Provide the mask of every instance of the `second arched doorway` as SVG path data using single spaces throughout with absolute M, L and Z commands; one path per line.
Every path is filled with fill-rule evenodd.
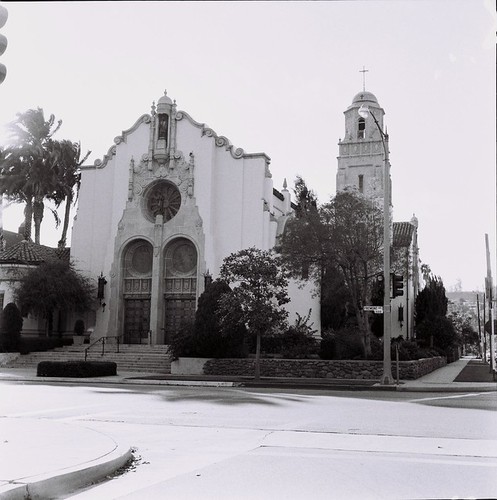
M 164 322 L 165 344 L 169 343 L 172 336 L 180 331 L 184 325 L 192 323 L 194 319 L 196 307 L 197 277 L 197 250 L 191 241 L 185 238 L 176 238 L 165 248 L 164 269 Z

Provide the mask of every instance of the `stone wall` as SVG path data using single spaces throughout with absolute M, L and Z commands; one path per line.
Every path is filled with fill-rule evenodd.
M 0 367 L 4 367 L 9 366 L 9 364 L 16 360 L 20 355 L 20 353 L 0 353 Z
M 270 359 L 261 359 L 261 376 L 268 377 L 309 378 L 358 379 L 381 379 L 383 365 L 382 361 L 353 360 L 306 360 Z M 209 359 L 204 366 L 204 375 L 222 375 L 253 376 L 255 359 Z M 420 377 L 446 365 L 446 359 L 442 357 L 437 357 L 411 361 L 400 361 L 399 366 L 399 378 L 405 380 L 412 380 Z M 396 362 L 392 360 L 392 375 L 396 379 Z

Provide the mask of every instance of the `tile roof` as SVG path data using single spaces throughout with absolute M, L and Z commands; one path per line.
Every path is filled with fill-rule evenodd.
M 37 244 L 31 241 L 22 240 L 22 241 L 9 247 L 4 251 L 0 253 L 0 264 L 4 263 L 29 264 L 38 264 L 54 258 L 60 258 L 64 260 L 69 260 L 69 248 L 59 249 Z
M 393 247 L 409 247 L 411 243 L 415 227 L 409 222 L 393 222 Z

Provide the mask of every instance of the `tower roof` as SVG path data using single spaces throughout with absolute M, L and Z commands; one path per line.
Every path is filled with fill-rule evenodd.
M 374 103 L 378 105 L 379 104 L 377 99 L 373 93 L 366 91 L 362 91 L 354 96 L 352 104 L 359 103 Z

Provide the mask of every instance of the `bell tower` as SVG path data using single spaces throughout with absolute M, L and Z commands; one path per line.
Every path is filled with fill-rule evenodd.
M 371 114 L 373 114 L 382 130 L 383 126 L 384 111 L 379 104 L 377 98 L 370 92 L 363 90 L 354 97 L 352 103 L 344 113 L 345 117 L 345 138 L 339 140 L 339 147 L 338 166 L 336 182 L 337 192 L 349 189 L 354 189 L 371 198 L 383 198 L 383 178 L 384 150 L 380 133 Z M 368 107 L 371 113 L 365 118 L 361 117 L 358 112 L 359 108 L 364 105 Z

